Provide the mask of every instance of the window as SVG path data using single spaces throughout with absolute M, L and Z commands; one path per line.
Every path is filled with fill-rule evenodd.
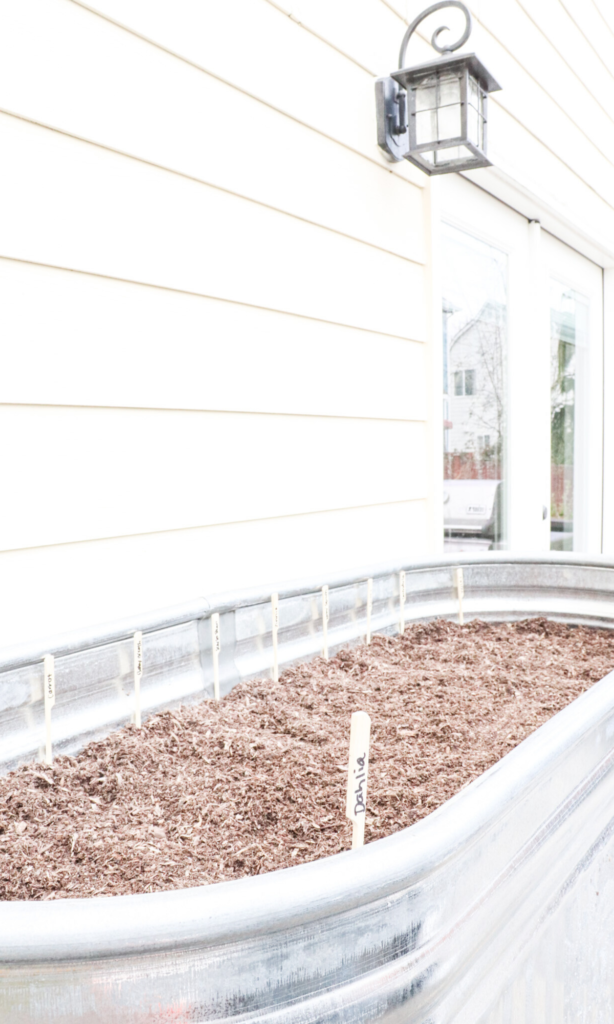
M 445 230 L 443 246 L 444 382 L 444 477 L 449 498 L 444 507 L 444 536 L 446 550 L 474 550 L 478 548 L 504 548 L 507 543 L 505 477 L 506 473 L 507 354 L 507 258 L 504 253 L 449 226 Z
M 466 395 L 473 396 L 475 392 L 475 370 L 460 370 L 454 372 L 454 396 L 461 396 Z
M 577 400 L 583 372 L 583 356 L 588 334 L 588 303 L 577 293 L 553 280 L 550 293 L 551 383 L 551 550 L 574 550 L 574 509 L 577 483 L 576 476 L 577 451 L 579 437 Z

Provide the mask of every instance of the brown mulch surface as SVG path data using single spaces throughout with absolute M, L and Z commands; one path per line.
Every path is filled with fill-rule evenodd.
M 29 764 L 0 779 L 0 899 L 15 900 L 138 893 L 193 886 L 256 874 L 333 854 L 351 847 L 351 824 L 344 818 L 350 714 L 361 708 L 373 718 L 365 842 L 392 834 L 422 818 L 487 769 L 535 729 L 614 667 L 614 635 L 608 631 L 569 627 L 537 618 L 512 625 L 474 622 L 464 627 L 442 621 L 409 627 L 401 638 L 374 637 L 371 645 L 343 650 L 328 662 L 321 659 L 284 671 L 279 683 L 259 680 L 242 683 L 217 705 L 209 701 L 152 716 L 140 731 L 130 725 L 73 757 L 59 757 L 52 767 Z

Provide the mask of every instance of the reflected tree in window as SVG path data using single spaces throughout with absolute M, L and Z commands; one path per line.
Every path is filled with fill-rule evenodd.
M 506 410 L 507 406 L 506 360 L 507 344 L 507 258 L 505 254 L 453 228 L 447 228 L 444 236 L 443 255 L 444 299 L 443 303 L 444 381 L 444 522 L 447 548 L 468 551 L 477 545 L 505 547 Z

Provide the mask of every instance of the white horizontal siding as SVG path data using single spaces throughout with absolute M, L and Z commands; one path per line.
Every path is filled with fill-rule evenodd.
M 594 0 L 594 3 L 602 18 L 610 30 L 610 32 L 614 34 L 614 11 L 611 6 L 609 0 Z
M 341 143 L 382 163 L 374 138 L 374 98 L 372 73 L 362 65 L 309 32 L 265 0 L 228 0 L 204 4 L 196 0 L 175 0 L 171 6 L 163 0 L 96 0 L 82 6 L 98 12 L 239 88 Z M 396 172 L 420 182 L 422 173 L 403 164 Z M 382 32 L 377 34 L 386 50 L 389 45 Z M 386 24 L 391 23 L 383 7 Z
M 0 101 L 3 109 L 211 184 L 420 262 L 423 258 L 422 190 L 374 161 L 358 158 L 354 152 L 197 68 L 67 0 L 23 0 L 0 8 Z
M 612 67 L 612 55 L 614 44 L 614 34 L 608 27 L 607 23 L 591 0 L 561 0 L 561 4 L 573 20 L 579 32 L 587 39 L 595 53 L 606 67 Z
M 432 551 L 432 467 L 427 466 L 431 410 L 428 334 L 428 180 L 410 165 L 387 166 L 375 143 L 373 63 L 387 70 L 396 15 L 376 0 L 361 0 L 360 26 L 347 49 L 301 26 L 266 0 L 98 4 L 103 16 L 73 0 L 26 0 L 0 9 L 0 146 L 8 158 L 0 163 L 0 322 L 8 342 L 0 354 L 0 431 L 10 442 L 1 448 L 0 471 L 10 496 L 0 530 L 0 643 L 14 642 L 188 599 L 198 594 Z
M 534 137 L 538 139 L 612 208 L 614 204 L 614 186 L 612 177 L 614 138 L 611 122 L 600 107 L 582 100 L 582 91 L 556 60 L 546 60 L 551 54 L 550 44 L 544 36 L 530 31 L 534 28 L 526 17 L 511 17 L 518 14 L 514 0 L 507 0 L 503 7 L 488 9 L 488 22 L 477 26 L 475 46 L 489 69 L 494 69 L 504 88 L 492 97 L 494 107 L 502 107 L 516 118 Z M 554 90 L 558 103 L 542 88 L 535 88 L 548 69 L 555 80 Z M 506 31 L 517 41 L 513 56 L 501 40 L 506 40 Z M 584 106 L 584 119 L 580 128 L 570 116 L 570 107 L 576 114 Z M 536 51 L 541 59 L 536 71 L 537 79 L 527 74 L 535 60 Z M 581 95 L 563 106 L 566 97 L 574 87 Z M 505 137 L 499 133 L 497 140 L 499 148 L 505 144 Z
M 501 107 L 492 113 L 491 124 L 496 122 L 497 131 L 490 153 L 496 167 L 502 167 L 512 179 L 540 199 L 544 199 L 544 179 L 548 178 L 548 203 L 571 222 L 586 229 L 596 244 L 601 244 L 605 250 L 611 248 L 614 237 L 614 210 L 604 203 L 600 196 L 543 145 L 541 141 L 527 132 L 518 120 Z M 466 175 L 481 185 L 487 185 L 488 177 L 477 171 Z
M 0 647 L 164 607 L 223 590 L 283 581 L 289 579 L 330 573 L 394 559 L 422 555 L 429 525 L 425 502 L 414 502 L 289 517 L 116 539 L 90 543 L 75 543 L 7 553 L 1 556 L 2 584 L 0 591 Z
M 540 30 L 547 44 L 541 42 L 531 60 L 531 71 L 537 77 L 541 72 L 541 61 L 535 57 L 542 57 L 545 63 L 553 59 L 551 53 L 558 54 L 560 61 L 565 63 L 574 77 L 573 91 L 558 95 L 558 100 L 568 106 L 579 127 L 586 123 L 586 114 L 576 102 L 579 96 L 584 97 L 589 94 L 593 104 L 598 105 L 608 113 L 610 120 L 614 119 L 614 78 L 611 67 L 611 61 L 604 63 L 595 52 L 589 40 L 582 34 L 559 0 L 541 0 L 538 5 L 527 0 L 517 0 L 518 6 L 524 13 Z M 551 95 L 555 95 L 556 81 L 546 81 L 544 87 L 548 89 Z
M 193 181 L 11 117 L 0 115 L 0 149 L 12 157 L 0 163 L 0 190 L 2 214 L 1 255 L 225 298 L 414 339 L 425 337 L 424 312 L 420 305 L 380 301 L 385 294 L 420 294 L 424 286 L 423 266 Z
M 3 335 L 11 342 L 0 346 L 0 403 L 78 405 L 284 413 L 371 418 L 424 420 L 427 414 L 427 396 L 424 389 L 426 352 L 423 344 L 233 303 L 4 259 L 0 261 L 0 306 Z
M 189 528 L 215 524 L 426 498 L 425 434 L 423 424 L 401 421 L 146 410 L 5 406 L 0 407 L 0 435 L 14 440 L 0 449 L 0 478 L 12 482 L 11 500 L 3 506 L 2 550 L 117 536 Z

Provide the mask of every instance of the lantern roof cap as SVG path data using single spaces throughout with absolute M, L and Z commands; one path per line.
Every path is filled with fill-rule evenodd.
M 431 71 L 442 71 L 449 68 L 451 70 L 465 66 L 471 70 L 487 93 L 497 91 L 502 88 L 474 53 L 460 55 L 454 54 L 443 56 L 438 59 L 422 64 L 402 69 L 391 73 L 391 77 L 400 84 L 403 88 L 407 89 Z

